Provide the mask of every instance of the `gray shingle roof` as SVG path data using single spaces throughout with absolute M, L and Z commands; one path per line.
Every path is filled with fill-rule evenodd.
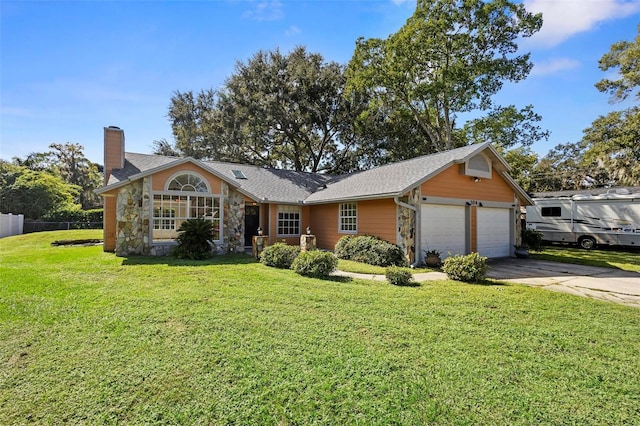
M 327 188 L 310 195 L 305 201 L 309 203 L 318 203 L 350 199 L 357 199 L 401 195 L 422 180 L 429 177 L 454 163 L 463 161 L 486 148 L 489 144 L 479 144 L 456 149 L 403 161 L 382 166 L 350 175 L 339 181 L 327 184 Z
M 479 152 L 489 148 L 495 157 L 499 157 L 489 143 L 469 146 L 386 165 L 353 174 L 335 177 L 319 174 L 267 168 L 242 164 L 204 161 L 146 154 L 125 153 L 125 167 L 113 170 L 107 186 L 98 192 L 103 192 L 130 179 L 136 179 L 166 167 L 186 161 L 193 161 L 219 176 L 257 201 L 287 203 L 323 203 L 344 200 L 386 197 L 400 195 L 426 179 L 455 163 L 463 162 Z M 247 179 L 236 179 L 233 170 L 240 170 Z M 500 159 L 506 169 L 506 164 Z
M 242 164 L 193 160 L 224 179 L 231 184 L 258 201 L 266 201 L 286 203 L 300 203 L 312 193 L 330 181 L 333 177 L 325 175 L 287 170 L 280 170 Z M 141 177 L 150 172 L 186 160 L 182 158 L 133 153 L 125 153 L 125 166 L 121 169 L 113 169 L 107 186 L 117 185 L 131 178 Z M 247 179 L 237 179 L 232 170 L 240 170 Z
M 288 170 L 283 170 L 232 163 L 216 162 L 202 162 L 225 177 L 233 185 L 238 187 L 259 200 L 289 203 L 300 203 L 332 179 L 332 177 L 315 173 L 299 172 Z M 232 170 L 239 170 L 245 175 L 247 179 L 236 179 Z

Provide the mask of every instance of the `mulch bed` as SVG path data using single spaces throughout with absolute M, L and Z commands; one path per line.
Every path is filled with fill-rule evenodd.
M 56 246 L 84 246 L 101 245 L 104 241 L 101 239 L 78 239 L 76 240 L 57 240 L 52 242 L 51 245 Z

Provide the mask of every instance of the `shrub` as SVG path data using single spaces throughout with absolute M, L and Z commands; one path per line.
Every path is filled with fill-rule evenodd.
M 532 229 L 522 229 L 521 233 L 522 245 L 534 251 L 539 251 L 543 248 L 542 239 L 543 235 L 542 232 Z
M 457 255 L 446 258 L 443 263 L 442 269 L 450 279 L 465 282 L 478 282 L 484 279 L 489 266 L 486 263 L 487 258 L 479 255 L 478 253 L 472 253 L 467 255 Z
M 411 271 L 406 268 L 394 266 L 386 268 L 385 274 L 386 278 L 390 284 L 400 286 L 404 286 L 411 285 L 413 281 L 413 277 Z
M 97 209 L 83 210 L 75 206 L 73 207 L 64 207 L 47 214 L 42 217 L 42 221 L 57 222 L 103 222 L 103 209 L 101 208 Z
M 345 235 L 339 239 L 335 246 L 334 251 L 335 256 L 340 259 L 351 260 L 351 254 L 352 250 L 351 248 L 353 236 L 349 235 Z
M 322 277 L 330 275 L 336 268 L 338 263 L 338 260 L 335 255 L 329 252 L 317 250 L 301 252 L 300 255 L 295 258 L 291 267 L 295 272 L 301 275 L 313 277 Z
M 172 253 L 175 257 L 183 259 L 190 259 L 195 260 L 209 258 L 214 254 L 212 250 L 215 246 L 213 242 L 213 222 L 201 218 L 184 220 L 178 229 L 179 234 L 177 239 L 178 245 Z
M 392 266 L 407 266 L 407 261 L 400 247 L 374 236 L 359 236 L 355 237 L 349 236 L 345 236 L 340 239 L 335 247 L 335 253 L 338 258 L 342 259 L 355 261 L 383 267 Z
M 289 269 L 291 266 L 294 260 L 300 253 L 300 247 L 296 246 L 288 245 L 284 243 L 276 243 L 265 248 L 261 254 L 260 259 L 263 264 L 267 266 L 285 269 Z

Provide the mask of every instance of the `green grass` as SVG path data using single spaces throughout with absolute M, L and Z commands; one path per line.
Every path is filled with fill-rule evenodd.
M 340 279 L 324 280 L 302 278 L 291 271 L 267 268 L 247 256 L 220 257 L 208 262 L 144 257 L 119 258 L 96 247 L 51 247 L 52 240 L 96 237 L 96 231 L 64 231 L 0 239 L 0 424 L 118 424 L 381 424 L 632 424 L 640 418 L 640 311 L 634 308 L 517 285 L 471 285 L 450 281 L 429 282 L 417 287 L 396 287 L 383 282 Z
M 343 271 L 356 273 L 378 275 L 384 275 L 387 268 L 378 266 L 370 265 L 365 263 L 357 262 L 349 260 L 339 259 L 338 265 L 338 269 Z M 433 269 L 427 268 L 416 268 L 411 271 L 417 273 L 428 272 L 433 271 Z
M 532 253 L 535 259 L 555 261 L 594 266 L 613 268 L 629 271 L 640 272 L 640 250 L 627 249 L 623 250 L 617 249 L 586 250 L 573 247 L 558 245 L 546 246 L 543 251 Z

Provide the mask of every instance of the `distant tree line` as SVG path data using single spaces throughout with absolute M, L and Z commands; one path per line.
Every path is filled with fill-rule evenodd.
M 79 218 L 83 219 L 99 217 L 94 213 L 87 213 L 86 210 L 101 208 L 101 199 L 93 191 L 103 185 L 102 167 L 90 161 L 84 156 L 83 148 L 80 144 L 66 143 L 64 144 L 51 144 L 47 152 L 29 154 L 26 158 L 14 158 L 12 162 L 0 160 L 0 212 L 5 213 L 23 214 L 26 218 L 59 221 L 75 221 Z

